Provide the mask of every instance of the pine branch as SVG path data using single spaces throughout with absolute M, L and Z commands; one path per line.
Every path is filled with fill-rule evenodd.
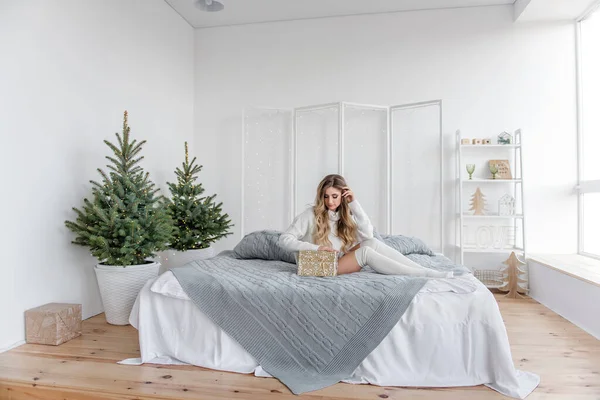
M 104 142 L 113 152 L 115 156 L 119 157 L 119 155 L 123 154 L 122 152 L 123 150 L 124 152 L 122 144 L 119 148 L 107 140 L 104 140 Z M 116 134 L 120 142 L 121 140 L 121 139 L 118 134 Z M 110 156 L 106 156 L 104 157 L 110 159 Z
M 166 182 L 171 194 L 171 198 L 168 203 L 169 214 L 175 223 L 175 234 L 170 247 L 182 251 L 191 249 L 208 248 L 210 244 L 232 233 L 228 230 L 233 226 L 227 215 L 220 215 L 222 202 L 217 205 L 213 204 L 215 196 L 203 197 L 204 189 L 201 184 L 195 184 L 198 178 L 196 175 L 201 171 L 202 166 L 195 164 L 196 158 L 189 162 L 186 142 L 185 147 L 186 151 L 185 158 L 180 167 L 175 169 L 175 174 L 177 178 L 177 183 Z
M 143 264 L 147 258 L 152 257 L 156 251 L 163 250 L 171 239 L 173 229 L 172 222 L 168 214 L 154 183 L 149 180 L 149 175 L 136 165 L 143 157 L 134 158 L 133 156 L 141 151 L 144 140 L 138 143 L 134 140 L 130 142 L 130 129 L 127 123 L 127 112 L 124 113 L 123 135 L 116 134 L 118 146 L 106 141 L 104 141 L 114 155 L 105 157 L 112 163 L 107 166 L 109 173 L 97 169 L 103 179 L 102 184 L 92 180 L 92 201 L 85 199 L 83 210 L 74 208 L 77 217 L 76 221 L 65 221 L 65 225 L 77 235 L 72 243 L 88 246 L 91 252 L 99 261 L 108 265 L 124 265 Z

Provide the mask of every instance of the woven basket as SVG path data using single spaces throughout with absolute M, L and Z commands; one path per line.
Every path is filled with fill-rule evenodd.
M 474 272 L 474 276 L 482 282 L 486 287 L 491 288 L 498 288 L 503 286 L 505 282 L 504 281 L 504 276 L 502 271 L 497 270 L 493 270 L 475 269 Z
M 95 269 L 103 305 L 107 322 L 114 325 L 128 325 L 130 314 L 137 296 L 144 285 L 149 279 L 156 278 L 161 264 L 157 262 L 152 262 L 147 264 L 122 267 L 123 266 L 110 266 L 98 264 Z

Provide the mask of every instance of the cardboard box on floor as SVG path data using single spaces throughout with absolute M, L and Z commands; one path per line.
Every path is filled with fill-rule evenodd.
M 26 327 L 26 342 L 29 343 L 53 345 L 59 345 L 65 342 L 81 335 L 82 327 L 82 309 L 81 304 L 51 303 L 25 311 Z

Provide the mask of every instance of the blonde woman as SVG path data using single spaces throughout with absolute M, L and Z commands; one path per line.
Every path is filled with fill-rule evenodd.
M 342 176 L 334 174 L 324 177 L 318 187 L 314 206 L 307 208 L 304 212 L 297 216 L 287 230 L 280 236 L 279 245 L 284 248 L 291 251 L 308 250 L 318 250 L 338 252 L 338 274 L 346 274 L 360 271 L 362 267 L 368 265 L 376 271 L 383 274 L 420 276 L 445 278 L 454 276 L 452 272 L 442 272 L 425 268 L 412 261 L 399 252 L 373 237 L 373 227 L 368 217 L 356 199 L 354 194 Z

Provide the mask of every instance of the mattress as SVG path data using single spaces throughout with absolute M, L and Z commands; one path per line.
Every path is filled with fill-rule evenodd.
M 494 297 L 485 286 L 470 274 L 451 279 L 430 279 L 415 297 L 400 320 L 381 343 L 363 361 L 345 383 L 366 383 L 383 386 L 447 387 L 485 385 L 505 395 L 523 399 L 539 385 L 539 377 L 532 373 L 515 369 L 504 324 Z M 190 364 L 212 369 L 242 373 L 253 373 L 258 376 L 269 376 L 249 353 L 204 315 L 187 296 L 172 273 L 168 270 L 158 278 L 148 281 L 138 295 L 130 317 L 130 322 L 139 332 L 141 358 L 122 360 L 122 364 L 156 363 L 161 364 Z

